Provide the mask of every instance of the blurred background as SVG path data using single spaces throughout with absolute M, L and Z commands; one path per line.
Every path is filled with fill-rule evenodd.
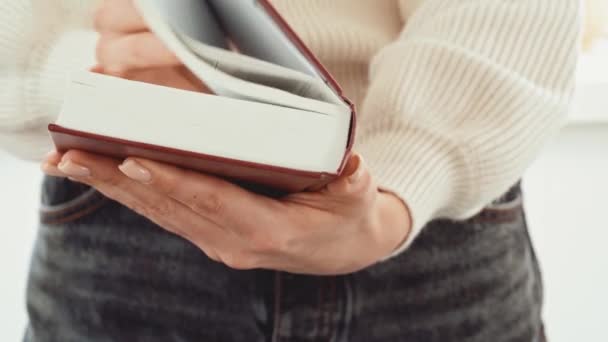
M 524 178 L 525 199 L 530 227 L 544 273 L 546 293 L 545 317 L 550 342 L 608 342 L 608 224 L 608 0 L 584 0 L 587 6 L 582 56 L 578 73 L 578 86 L 576 98 L 568 124 L 529 170 Z M 4 235 L 0 242 L 0 341 L 19 341 L 26 323 L 26 312 L 24 298 L 28 265 L 36 230 L 39 187 L 42 176 L 36 164 L 19 161 L 0 151 L 0 203 Z

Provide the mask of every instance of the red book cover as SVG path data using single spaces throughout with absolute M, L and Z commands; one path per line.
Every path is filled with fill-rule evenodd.
M 320 188 L 338 177 L 344 168 L 350 154 L 354 141 L 356 118 L 354 105 L 345 97 L 338 83 L 267 0 L 260 0 L 259 3 L 276 22 L 300 51 L 318 70 L 325 79 L 327 84 L 331 87 L 341 96 L 351 109 L 352 114 L 348 145 L 346 149 L 340 168 L 333 173 L 317 173 L 260 164 L 185 151 L 155 145 L 147 144 L 73 130 L 54 124 L 49 125 L 49 131 L 58 151 L 62 152 L 72 149 L 87 151 L 121 159 L 129 157 L 139 157 L 158 161 L 218 176 L 247 185 L 252 184 L 258 186 L 262 189 L 275 189 L 281 192 L 297 192 Z

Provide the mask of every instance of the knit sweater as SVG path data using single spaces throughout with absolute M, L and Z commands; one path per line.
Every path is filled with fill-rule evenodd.
M 577 60 L 580 13 L 578 0 L 273 0 L 274 4 L 338 80 L 358 107 L 359 119 L 356 149 L 366 160 L 379 186 L 400 196 L 410 209 L 413 222 L 411 234 L 397 253 L 407 248 L 428 221 L 437 218 L 463 219 L 473 215 L 516 183 L 547 141 L 557 132 L 568 110 L 573 91 L 575 69 Z M 0 147 L 24 158 L 39 159 L 52 146 L 44 129 L 58 114 L 70 72 L 94 65 L 96 36 L 91 27 L 96 0 L 12 0 L 0 2 Z

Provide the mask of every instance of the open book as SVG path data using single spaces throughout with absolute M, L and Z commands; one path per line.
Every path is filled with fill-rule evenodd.
M 150 28 L 190 71 L 210 89 L 212 94 L 186 91 L 87 72 L 74 75 L 59 118 L 49 129 L 58 150 L 79 149 L 121 158 L 132 156 L 153 159 L 247 183 L 256 184 L 290 192 L 320 187 L 337 177 L 343 169 L 353 143 L 355 120 L 354 107 L 343 95 L 337 83 L 266 0 L 135 0 L 136 5 Z

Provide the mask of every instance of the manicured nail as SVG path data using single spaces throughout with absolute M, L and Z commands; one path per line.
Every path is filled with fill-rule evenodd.
M 357 154 L 356 154 L 350 162 L 356 164 L 352 167 L 355 168 L 355 169 L 348 178 L 348 181 L 352 184 L 356 183 L 359 181 L 363 174 L 365 169 L 364 166 L 364 162 L 361 156 Z
M 119 168 L 126 176 L 136 181 L 143 183 L 148 183 L 152 180 L 152 176 L 150 172 L 134 160 L 129 159 L 120 164 Z
M 91 173 L 89 169 L 83 166 L 79 165 L 75 163 L 70 160 L 65 160 L 58 165 L 58 169 L 66 175 L 71 177 L 80 178 L 87 177 L 91 175 Z

